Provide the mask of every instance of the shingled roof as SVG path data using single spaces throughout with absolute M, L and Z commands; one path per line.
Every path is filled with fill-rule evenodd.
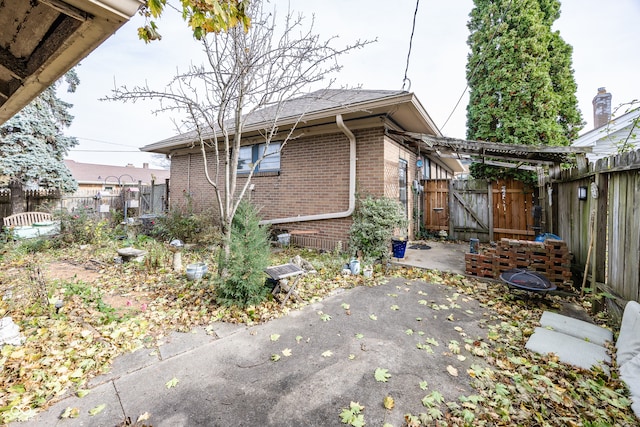
M 144 185 L 149 185 L 153 179 L 157 183 L 164 183 L 165 179 L 169 179 L 170 174 L 169 170 L 149 168 L 147 163 L 141 168 L 132 165 L 122 166 L 82 163 L 67 159 L 63 161 L 79 184 L 117 184 L 130 185 L 137 184 L 139 180 Z
M 273 124 L 274 120 L 280 129 L 285 129 L 300 121 L 297 127 L 335 122 L 335 115 L 342 114 L 345 120 L 376 115 L 384 115 L 391 116 L 408 131 L 430 133 L 436 135 L 441 135 L 437 127 L 413 93 L 399 90 L 328 89 L 323 89 L 265 107 L 244 116 L 243 135 L 255 133 Z M 189 145 L 197 140 L 197 132 L 188 132 L 142 147 L 141 151 L 168 153 L 173 149 Z M 205 139 L 214 138 L 213 130 L 204 135 Z M 229 130 L 233 133 L 233 126 L 229 126 Z

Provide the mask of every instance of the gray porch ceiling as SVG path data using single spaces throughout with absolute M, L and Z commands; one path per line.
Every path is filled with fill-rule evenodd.
M 0 124 L 5 122 L 103 42 L 133 15 L 141 4 L 139 0 L 0 0 Z

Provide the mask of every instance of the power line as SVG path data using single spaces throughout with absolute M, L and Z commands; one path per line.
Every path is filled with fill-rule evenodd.
M 414 13 L 413 20 L 412 29 L 409 42 L 409 48 L 407 56 L 406 65 L 403 82 L 402 86 L 402 90 L 406 89 L 405 86 L 408 80 L 409 84 L 407 90 L 410 90 L 411 82 L 408 78 L 408 71 L 411 52 L 412 48 L 412 44 L 415 28 L 416 20 L 419 4 L 419 0 L 416 0 L 416 5 Z
M 75 149 L 71 149 L 70 152 L 86 152 L 107 153 L 144 153 L 144 152 L 137 150 L 91 150 Z
M 128 144 L 117 143 L 113 142 L 95 139 L 83 137 L 75 137 L 76 139 L 95 142 L 111 145 L 123 146 L 128 147 L 133 147 L 132 145 Z

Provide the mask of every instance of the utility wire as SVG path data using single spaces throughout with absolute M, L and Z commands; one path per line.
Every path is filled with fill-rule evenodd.
M 416 21 L 417 14 L 419 5 L 419 0 L 416 0 L 416 5 L 414 13 L 413 20 L 412 29 L 409 42 L 409 48 L 407 56 L 406 65 L 403 82 L 402 86 L 402 90 L 405 90 L 405 86 L 408 80 L 409 84 L 407 90 L 410 90 L 411 82 L 408 76 L 408 71 L 410 58 L 412 47 L 412 43 L 415 29 Z
M 130 147 L 134 147 L 133 145 L 129 144 L 125 144 L 112 142 L 101 140 L 83 137 L 75 137 L 76 139 L 81 140 L 96 142 L 104 144 L 121 146 Z
M 482 65 L 484 61 L 484 58 L 481 58 L 481 60 L 477 62 L 470 75 L 466 85 L 454 107 L 444 123 L 440 128 L 441 132 L 443 130 L 453 115 L 463 98 L 465 94 L 469 87 L 469 80 L 473 78 L 480 65 Z M 511 7 L 513 0 L 510 0 L 508 6 L 504 9 L 499 22 L 503 22 L 505 17 L 507 13 Z M 489 44 L 492 42 L 498 31 L 498 25 L 496 25 L 495 29 L 490 38 L 487 44 Z

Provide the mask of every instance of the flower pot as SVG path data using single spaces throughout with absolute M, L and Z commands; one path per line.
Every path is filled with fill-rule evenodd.
M 208 271 L 207 265 L 202 262 L 198 262 L 200 263 L 188 264 L 186 268 L 186 275 L 189 280 L 197 280 L 202 278 Z

